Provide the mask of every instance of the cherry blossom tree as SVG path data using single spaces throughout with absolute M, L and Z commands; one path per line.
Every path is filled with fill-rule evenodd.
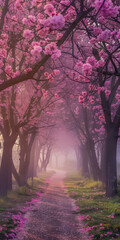
M 42 116 L 42 112 L 46 109 L 51 105 L 53 105 L 55 100 L 53 101 L 54 94 L 50 92 L 45 90 L 45 87 L 40 89 L 35 87 L 29 94 L 30 86 L 29 84 L 28 93 L 27 92 L 27 86 L 23 86 L 13 89 L 12 92 L 8 91 L 4 91 L 0 98 L 2 102 L 0 106 L 1 114 L 1 122 L 0 127 L 4 142 L 3 147 L 3 153 L 0 171 L 1 184 L 0 185 L 0 191 L 1 195 L 6 195 L 7 191 L 12 189 L 12 170 L 15 177 L 19 184 L 20 185 L 26 182 L 28 169 L 30 160 L 30 151 L 35 137 L 36 129 L 38 129 Z M 19 176 L 15 169 L 14 165 L 12 161 L 12 150 L 16 140 L 19 135 L 20 142 L 20 165 Z M 23 104 L 26 96 L 26 105 Z
M 120 22 L 119 13 L 120 9 L 119 5 L 119 1 L 105 0 L 97 0 L 93 1 L 89 0 L 77 0 L 69 1 L 62 0 L 58 3 L 57 1 L 44 3 L 38 0 L 5 0 L 0 2 L 1 11 L 0 12 L 0 69 L 1 113 L 2 118 L 1 121 L 0 130 L 4 139 L 4 144 L 3 155 L 4 161 L 2 161 L 0 173 L 2 183 L 6 167 L 8 165 L 7 176 L 7 180 L 1 188 L 11 189 L 11 179 L 12 148 L 19 133 L 19 129 L 23 127 L 27 124 L 29 129 L 29 121 L 34 127 L 36 120 L 36 116 L 39 120 L 35 106 L 40 98 L 40 92 L 45 95 L 50 83 L 59 69 L 70 81 L 77 82 L 82 85 L 87 85 L 87 92 L 91 91 L 90 95 L 83 91 L 77 97 L 79 105 L 87 105 L 87 100 L 94 108 L 97 124 L 99 119 L 98 127 L 95 127 L 97 131 L 105 133 L 105 157 L 104 157 L 106 173 L 106 190 L 107 196 L 114 196 L 117 192 L 116 163 L 116 150 L 117 140 L 119 133 L 120 122 L 119 81 L 120 74 L 119 70 L 120 46 L 120 33 L 119 26 Z M 15 101 L 19 96 L 13 86 L 17 84 L 18 88 L 21 89 L 21 83 L 27 81 L 29 85 L 32 80 L 33 87 L 32 92 L 36 87 L 36 91 L 31 99 L 27 95 L 26 99 L 30 100 L 30 106 L 28 103 L 25 116 L 19 114 L 15 106 Z M 87 116 L 84 108 L 84 122 L 87 132 L 87 138 L 89 135 L 89 125 L 85 119 Z M 90 135 L 89 140 L 88 150 L 92 148 Z M 45 66 L 50 65 L 47 72 Z M 33 118 L 35 121 L 33 124 Z
M 102 109 L 102 114 L 99 115 L 99 119 L 103 120 L 104 125 L 106 133 L 105 148 L 105 155 L 106 181 L 106 192 L 108 197 L 114 196 L 117 192 L 117 184 L 116 161 L 116 149 L 118 136 L 119 132 L 120 122 L 120 115 L 119 92 L 119 53 L 120 49 L 119 38 L 119 5 L 117 5 L 117 1 L 114 2 L 110 1 L 95 1 L 94 6 L 98 9 L 99 13 L 93 21 L 83 22 L 84 27 L 84 31 L 86 32 L 89 39 L 89 49 L 87 57 L 78 61 L 79 67 L 81 64 L 81 72 L 86 80 L 84 78 L 84 81 L 90 80 L 93 86 L 97 87 L 101 102 L 100 113 Z M 92 57 L 90 56 L 92 53 Z

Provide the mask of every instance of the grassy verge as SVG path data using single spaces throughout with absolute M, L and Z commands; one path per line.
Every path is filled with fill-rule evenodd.
M 7 197 L 3 198 L 0 199 L 0 239 L 2 240 L 9 239 L 13 239 L 17 233 L 17 226 L 22 227 L 25 223 L 26 220 L 25 215 L 26 212 L 31 209 L 32 206 L 39 202 L 39 199 L 43 193 L 45 188 L 48 184 L 49 182 L 49 178 L 53 173 L 54 172 L 49 172 L 44 174 L 43 174 L 38 178 L 34 178 L 34 180 L 32 183 L 31 179 L 29 182 L 30 188 L 25 187 L 21 187 L 13 191 L 9 192 Z
M 76 200 L 76 207 L 74 213 L 78 214 L 78 218 L 79 220 L 83 220 L 85 227 L 80 231 L 84 231 L 88 232 L 91 238 L 92 239 L 96 240 L 101 239 L 99 240 L 107 239 L 111 240 L 112 239 L 120 239 L 120 197 L 118 196 L 117 196 L 112 199 L 110 199 L 106 198 L 104 188 L 101 182 L 96 182 L 91 179 L 84 179 L 77 174 L 73 175 L 69 174 L 66 179 L 65 185 L 66 184 L 69 195 L 71 197 Z

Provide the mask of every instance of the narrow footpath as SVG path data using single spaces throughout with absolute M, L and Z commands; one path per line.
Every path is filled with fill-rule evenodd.
M 79 230 L 81 227 L 76 214 L 74 214 L 74 206 L 73 202 L 68 196 L 65 190 L 64 183 L 65 172 L 56 172 L 51 178 L 49 184 L 49 186 L 45 192 L 40 199 L 40 201 L 37 206 L 37 207 L 32 210 L 28 213 L 28 219 L 26 224 L 15 239 L 18 240 L 88 240 L 88 239 L 87 235 Z

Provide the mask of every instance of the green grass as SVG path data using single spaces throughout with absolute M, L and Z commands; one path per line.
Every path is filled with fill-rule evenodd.
M 79 220 L 83 220 L 85 226 L 84 230 L 88 232 L 91 237 L 91 239 L 98 240 L 109 239 L 120 239 L 120 197 L 118 196 L 115 197 L 111 199 L 108 199 L 105 195 L 105 189 L 101 182 L 98 181 L 96 182 L 91 179 L 86 178 L 82 178 L 79 174 L 71 175 L 69 174 L 66 179 L 65 184 L 66 184 L 69 196 L 75 199 L 76 200 L 76 204 L 77 206 L 74 212 L 74 213 L 78 215 Z
M 19 223 L 23 221 L 23 225 L 24 223 L 24 214 L 29 210 L 29 206 L 34 204 L 34 202 L 32 202 L 32 199 L 36 199 L 37 197 L 37 193 L 43 194 L 42 193 L 44 192 L 44 188 L 49 184 L 46 181 L 46 179 L 50 177 L 53 173 L 54 172 L 48 172 L 43 174 L 37 178 L 34 178 L 34 181 L 29 180 L 28 183 L 30 187 L 30 188 L 25 187 L 27 186 L 20 187 L 15 190 L 8 193 L 7 197 L 4 198 L 0 198 L 0 239 L 3 240 L 8 239 L 12 239 L 16 234 L 16 228 Z

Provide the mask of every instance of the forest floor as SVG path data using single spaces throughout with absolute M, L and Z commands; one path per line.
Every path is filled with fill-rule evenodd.
M 65 184 L 67 188 L 70 197 L 74 199 L 75 201 L 76 206 L 75 211 L 76 216 L 78 216 L 78 219 L 84 223 L 84 228 L 81 228 L 81 231 L 86 232 L 91 236 L 91 239 L 96 240 L 111 240 L 116 239 L 116 240 L 120 239 L 120 189 L 119 190 L 118 195 L 113 198 L 107 198 L 105 195 L 105 188 L 102 184 L 101 182 L 97 181 L 96 182 L 91 179 L 81 177 L 80 174 L 74 173 L 76 174 L 68 174 Z M 119 184 L 117 188 L 120 188 Z
M 69 197 L 68 196 L 67 192 L 64 186 L 64 182 L 65 174 L 64 172 L 59 171 L 50 178 L 48 186 L 44 194 L 41 195 L 34 206 L 33 206 L 31 210 L 27 212 L 26 217 L 26 222 L 17 235 L 15 239 L 18 240 L 88 240 L 89 238 L 88 234 L 81 231 L 80 230 L 83 226 L 82 227 L 82 222 L 79 222 L 77 217 L 74 213 L 74 204 L 73 200 Z
M 104 240 L 116 240 L 120 239 L 120 196 L 117 196 L 111 199 L 106 198 L 104 188 L 101 182 L 96 182 L 91 179 L 83 178 L 78 173 L 67 175 L 66 178 L 66 173 L 62 171 L 51 172 L 44 175 L 39 178 L 35 178 L 33 184 L 30 189 L 23 187 L 9 193 L 7 197 L 3 199 L 0 199 L 0 240 L 8 240 L 12 239 L 17 240 Z
M 9 192 L 6 198 L 0 198 L 0 240 L 3 240 L 14 239 L 19 230 L 23 227 L 27 219 L 26 218 L 26 213 L 30 211 L 32 208 L 37 202 L 44 192 L 48 185 L 49 179 L 53 174 L 53 171 L 46 172 L 48 173 L 43 174 L 38 178 L 34 178 L 34 181 L 29 180 L 29 184 L 30 188 L 25 187 L 17 187 L 14 183 L 14 190 Z

